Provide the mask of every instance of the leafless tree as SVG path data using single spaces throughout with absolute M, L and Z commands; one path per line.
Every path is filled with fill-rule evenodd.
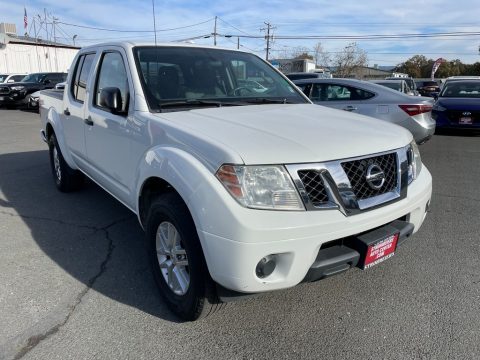
M 327 53 L 320 42 L 318 42 L 314 47 L 314 57 L 315 63 L 317 67 L 319 66 L 329 68 L 332 64 L 331 65 L 332 61 L 331 56 L 328 52 Z
M 367 55 L 365 50 L 359 48 L 356 43 L 350 43 L 340 52 L 335 55 L 333 63 L 336 68 L 335 73 L 337 77 L 362 77 L 363 70 L 361 69 L 366 66 L 367 66 L 368 62 Z

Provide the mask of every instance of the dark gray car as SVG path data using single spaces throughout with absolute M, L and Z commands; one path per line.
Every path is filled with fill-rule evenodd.
M 306 79 L 293 81 L 314 103 L 325 106 L 366 115 L 397 124 L 409 130 L 417 143 L 422 143 L 428 140 L 433 134 L 435 130 L 435 121 L 430 117 L 433 103 L 431 98 L 409 96 L 395 90 L 369 82 L 351 79 Z

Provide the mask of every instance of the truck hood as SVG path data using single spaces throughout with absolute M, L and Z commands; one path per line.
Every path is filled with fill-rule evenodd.
M 311 104 L 276 104 L 270 105 L 235 106 L 155 114 L 155 116 L 171 122 L 177 128 L 188 128 L 190 132 L 224 147 L 226 152 L 236 152 L 246 164 L 278 164 L 318 162 L 340 159 L 387 151 L 405 146 L 412 140 L 412 135 L 404 128 L 373 118 Z

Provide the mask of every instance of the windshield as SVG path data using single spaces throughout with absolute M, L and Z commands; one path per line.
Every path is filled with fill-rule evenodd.
M 442 97 L 450 97 L 471 98 L 480 98 L 480 81 L 476 82 L 460 82 L 454 81 L 456 82 L 447 82 L 444 86 L 439 96 Z
M 47 75 L 43 74 L 31 74 L 26 76 L 20 81 L 23 82 L 28 82 L 41 83 L 45 77 Z
M 252 103 L 307 103 L 306 99 L 301 95 L 298 90 L 261 59 L 254 55 L 242 52 L 214 49 L 183 47 L 136 47 L 134 53 L 137 67 L 145 94 L 151 110 L 162 111 L 162 106 L 179 107 L 186 104 L 200 106 L 218 106 L 241 105 Z

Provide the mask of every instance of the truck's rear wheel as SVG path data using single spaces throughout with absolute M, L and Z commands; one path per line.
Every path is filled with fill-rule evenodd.
M 63 192 L 70 192 L 76 190 L 82 186 L 83 182 L 83 175 L 80 171 L 72 169 L 66 162 L 62 154 L 57 141 L 55 134 L 52 134 L 49 139 L 49 151 L 52 174 L 55 182 L 56 187 Z
M 182 199 L 176 193 L 167 193 L 156 198 L 152 201 L 146 221 L 146 231 L 154 276 L 162 296 L 171 310 L 182 319 L 192 321 L 208 315 L 214 312 L 222 305 L 217 297 L 213 280 L 210 278 L 196 229 L 188 209 Z

